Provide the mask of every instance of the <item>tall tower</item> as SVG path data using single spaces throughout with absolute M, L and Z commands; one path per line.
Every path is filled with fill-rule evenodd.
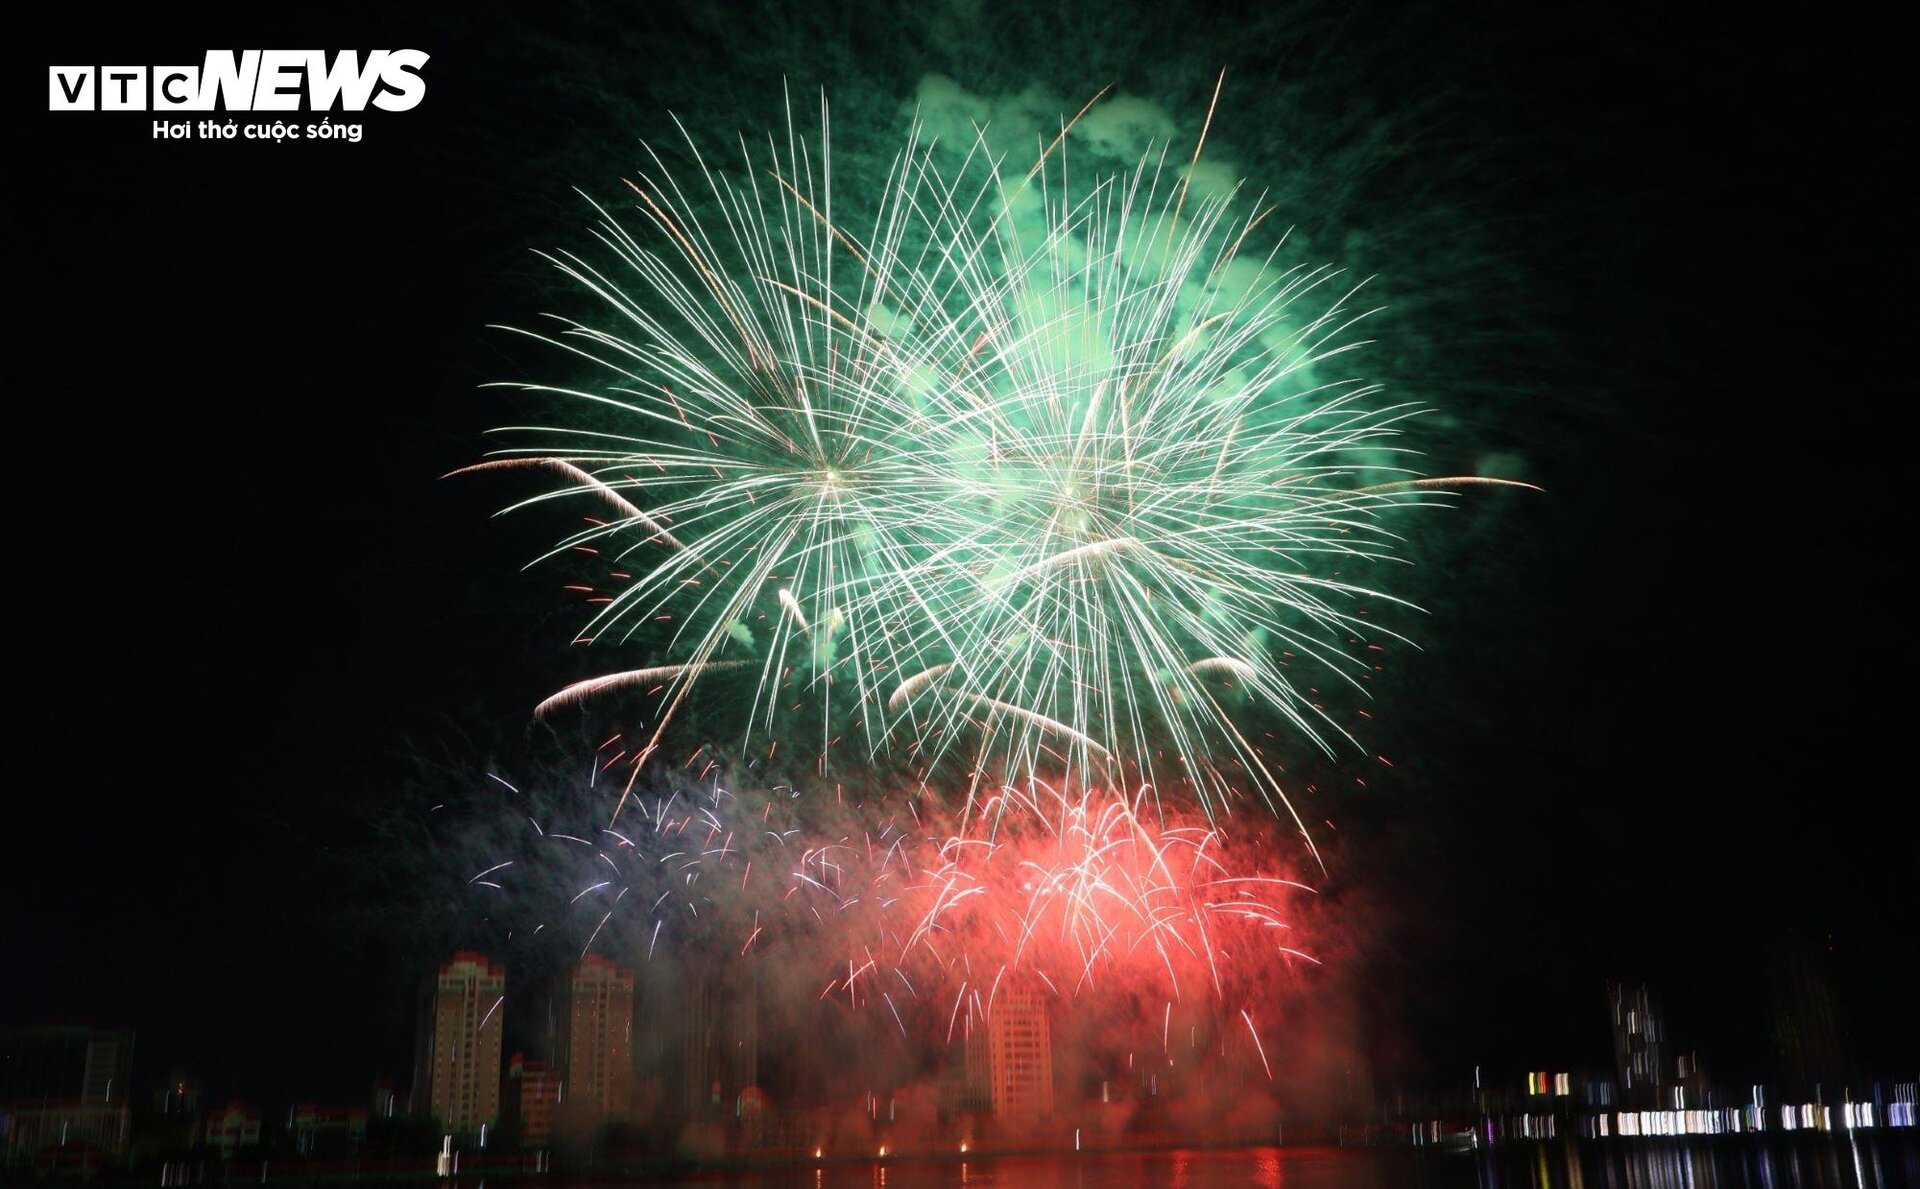
M 431 1111 L 439 1126 L 452 1133 L 472 1133 L 499 1122 L 505 970 L 477 953 L 461 951 L 439 970 L 432 1000 L 428 1080 Z
M 699 1119 L 718 1113 L 722 1094 L 721 1077 L 717 1054 L 721 1029 L 718 1022 L 717 995 L 714 981 L 703 973 L 689 970 L 684 977 L 681 1020 L 682 1048 L 681 1107 L 688 1119 Z
M 730 1079 L 728 1089 L 738 1110 L 739 1094 L 758 1085 L 759 993 L 758 967 L 756 963 L 751 975 L 735 984 L 730 1007 L 726 1065 Z
M 1790 933 L 1775 939 L 1769 948 L 1767 968 L 1768 1030 L 1772 1044 L 1778 1089 L 1805 1102 L 1820 1094 L 1820 1101 L 1831 1102 L 1843 1096 L 1851 1068 L 1847 1021 L 1834 979 L 1827 946 L 1801 933 Z
M 580 1114 L 597 1120 L 631 1118 L 634 1105 L 634 976 L 600 955 L 587 955 L 572 973 L 567 1020 L 566 1071 L 566 1095 Z
M 712 969 L 688 968 L 683 972 L 679 1027 L 681 1043 L 681 1108 L 690 1119 L 730 1116 L 739 1108 L 741 1092 L 758 1083 L 758 976 L 725 985 Z
M 967 1060 L 970 1097 L 990 1107 L 996 1119 L 1041 1122 L 1050 1118 L 1054 1103 L 1052 1056 L 1049 1020 L 1044 999 L 1034 992 L 1006 992 L 998 996 L 984 1025 L 973 1030 L 967 1040 Z
M 1619 1079 L 1621 1105 L 1666 1107 L 1661 1089 L 1669 1079 L 1665 1059 L 1666 1036 L 1663 1018 L 1646 986 L 1611 983 L 1608 988 L 1616 1068 Z

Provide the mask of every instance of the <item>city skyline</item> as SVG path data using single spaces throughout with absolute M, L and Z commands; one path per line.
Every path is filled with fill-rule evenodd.
M 445 1137 L 446 1150 L 476 1159 L 579 1159 L 639 1152 L 690 1125 L 716 1126 L 708 1155 L 792 1159 L 881 1155 L 1014 1151 L 1072 1143 L 1075 1150 L 1200 1138 L 1180 1128 L 1181 1116 L 1235 1102 L 1254 1081 L 1243 1038 L 1229 1027 L 1202 1039 L 1201 1077 L 1163 1078 L 1149 1068 L 1056 1089 L 1049 1000 L 1031 991 L 1009 990 L 940 1072 L 817 1100 L 782 1098 L 748 1082 L 726 1103 L 707 1098 L 711 1056 L 752 1038 L 752 1017 L 735 1006 L 717 1016 L 696 978 L 648 1003 L 635 997 L 633 973 L 590 954 L 553 987 L 576 1023 L 555 1039 L 566 1059 L 557 1069 L 519 1052 L 500 1058 L 494 1012 L 481 1006 L 505 987 L 510 971 L 482 954 L 462 950 L 437 966 L 421 1021 L 423 1053 L 431 1055 L 411 1093 L 376 1080 L 368 1102 L 343 1106 L 290 1101 L 281 1117 L 255 1099 L 207 1097 L 200 1082 L 182 1069 L 131 1077 L 134 1034 L 66 1025 L 0 1031 L 0 1103 L 6 1168 L 27 1168 L 50 1151 L 73 1151 L 75 1160 L 142 1161 L 189 1168 L 196 1160 L 339 1159 L 371 1151 L 406 1159 L 380 1129 L 400 1127 L 394 1136 Z M 1732 1085 L 1710 1079 L 1697 1052 L 1669 1031 L 1654 987 L 1614 983 L 1591 1021 L 1612 1034 L 1612 1066 L 1474 1071 L 1471 1085 L 1423 1090 L 1371 1086 L 1336 1109 L 1307 1109 L 1238 1123 L 1247 1141 L 1281 1132 L 1420 1147 L 1454 1142 L 1464 1120 L 1486 1145 L 1575 1134 L 1597 1141 L 1645 1135 L 1788 1134 L 1920 1127 L 1920 1084 L 1910 1072 L 1846 1068 L 1838 1052 L 1812 1058 L 1798 1041 L 1786 1044 L 1790 1080 Z M 635 1098 L 630 1089 L 663 1072 L 630 1032 L 649 1018 L 680 1020 L 684 1087 Z

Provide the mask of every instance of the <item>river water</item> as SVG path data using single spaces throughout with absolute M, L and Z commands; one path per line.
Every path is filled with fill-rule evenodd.
M 1241 1189 L 1391 1189 L 1402 1186 L 1438 1189 L 1874 1189 L 1920 1185 L 1920 1137 L 1908 1131 L 1902 1135 L 1826 1136 L 1778 1140 L 1693 1140 L 1515 1144 L 1476 1154 L 1328 1148 L 1187 1150 L 930 1161 L 838 1162 L 600 1178 L 562 1177 L 497 1182 L 496 1189 L 548 1183 L 573 1187 L 701 1186 L 716 1189 Z M 440 1183 L 451 1189 L 483 1189 L 485 1182 L 464 1178 Z

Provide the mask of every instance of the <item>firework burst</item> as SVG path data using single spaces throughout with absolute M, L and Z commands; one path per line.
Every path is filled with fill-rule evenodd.
M 1177 825 L 1140 813 L 1140 800 L 1040 785 L 996 791 L 974 807 L 999 825 L 990 835 L 925 798 L 849 799 L 842 791 L 732 785 L 731 774 L 708 770 L 699 781 L 683 776 L 669 792 L 637 792 L 617 828 L 591 824 L 611 803 L 587 782 L 558 798 L 559 816 L 529 817 L 516 859 L 491 859 L 468 879 L 481 901 L 508 895 L 536 934 L 553 926 L 563 943 L 631 963 L 713 971 L 728 967 L 778 981 L 798 998 L 872 1014 L 911 1041 L 944 1041 L 988 1017 L 1001 994 L 1038 992 L 1062 1001 L 1127 1003 L 1130 1015 L 1158 1017 L 1165 1004 L 1196 1002 L 1235 1008 L 1272 998 L 1276 974 L 1299 962 L 1315 962 L 1295 938 L 1288 911 L 1310 888 L 1286 876 L 1280 856 L 1249 835 L 1228 837 L 1195 812 Z
M 1295 671 L 1357 679 L 1368 667 L 1348 647 L 1381 636 L 1360 605 L 1389 597 L 1343 575 L 1393 556 L 1385 510 L 1433 498 L 1447 486 L 1409 478 L 1394 442 L 1412 408 L 1379 404 L 1377 388 L 1346 369 L 1363 309 L 1336 269 L 1282 264 L 1257 202 L 1190 187 L 1194 164 L 1151 154 L 1128 172 L 1083 181 L 1065 169 L 1065 128 L 1030 168 L 1009 169 L 981 137 L 955 151 L 914 134 L 879 188 L 854 210 L 835 192 L 825 110 L 816 147 L 796 131 L 744 152 L 737 177 L 716 172 L 689 142 L 680 170 L 658 153 L 630 185 L 634 229 L 600 209 L 598 260 L 563 252 L 550 259 L 602 312 L 532 336 L 573 356 L 586 380 L 570 386 L 521 385 L 584 411 L 573 424 L 509 427 L 514 442 L 481 468 L 537 467 L 564 480 L 525 504 L 582 497 L 611 511 L 555 547 L 592 551 L 619 569 L 581 639 L 635 650 L 639 665 L 571 685 L 540 710 L 639 688 L 658 700 L 651 738 L 628 759 L 637 776 L 692 690 L 704 681 L 751 682 L 741 750 L 809 739 L 822 757 L 847 735 L 914 757 L 923 790 L 966 790 L 967 820 L 990 834 L 1012 800 L 994 790 L 1065 780 L 1077 787 L 1143 790 L 1122 804 L 1166 810 L 1168 790 L 1185 790 L 1208 822 L 1250 794 L 1292 816 L 1275 769 L 1238 720 L 1247 713 L 1276 714 L 1317 745 L 1342 732 Z

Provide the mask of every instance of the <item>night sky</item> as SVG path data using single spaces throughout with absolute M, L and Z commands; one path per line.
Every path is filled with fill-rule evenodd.
M 1476 1063 L 1501 1071 L 1606 1064 L 1605 980 L 1644 979 L 1667 998 L 1672 1034 L 1728 1080 L 1765 1075 L 1766 956 L 1798 938 L 1825 952 L 1865 1068 L 1910 1078 L 1919 1060 L 1912 903 L 1920 858 L 1901 714 L 1908 540 L 1900 431 L 1911 301 L 1903 299 L 1912 140 L 1894 37 L 1859 21 L 1518 6 L 1196 9 L 1172 16 L 990 3 L 904 18 L 875 5 L 718 15 L 687 8 L 467 5 L 401 18 L 379 5 L 114 20 L 77 7 L 19 48 L 12 343 L 15 747 L 4 799 L 0 1024 L 81 1018 L 136 1027 L 142 1078 L 179 1064 L 248 1099 L 360 1102 L 375 1076 L 404 1077 L 411 1048 L 408 990 L 444 953 L 408 951 L 424 909 L 456 896 L 392 862 L 393 815 L 419 813 L 423 766 L 523 762 L 533 703 L 582 671 L 563 647 L 582 619 L 553 574 L 520 568 L 550 542 L 544 525 L 492 519 L 507 491 L 439 477 L 479 457 L 510 406 L 478 385 L 522 374 L 525 360 L 487 324 L 529 321 L 552 286 L 531 249 L 579 243 L 590 214 L 571 187 L 606 196 L 675 111 L 700 130 L 763 129 L 780 118 L 782 74 L 800 97 L 826 87 L 856 160 L 932 71 L 988 95 L 1040 80 L 1074 107 L 1106 83 L 1157 100 L 1192 133 L 1218 68 L 1229 70 L 1214 136 L 1251 178 L 1339 196 L 1328 225 L 1366 229 L 1359 251 L 1422 336 L 1392 394 L 1434 404 L 1459 451 L 1434 469 L 1516 458 L 1546 495 L 1496 499 L 1424 522 L 1413 595 L 1429 612 L 1379 688 L 1372 739 L 1396 764 L 1314 804 L 1340 831 L 1339 895 L 1372 911 L 1366 1004 L 1383 1068 L 1412 1085 L 1460 1085 Z M 206 48 L 423 48 L 427 100 L 408 114 L 368 113 L 361 144 L 154 142 L 148 114 L 42 114 L 37 89 L 48 64 L 195 62 Z M 1386 167 L 1357 177 L 1356 129 L 1387 129 Z

